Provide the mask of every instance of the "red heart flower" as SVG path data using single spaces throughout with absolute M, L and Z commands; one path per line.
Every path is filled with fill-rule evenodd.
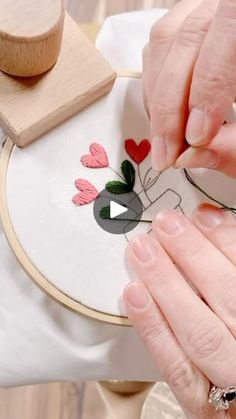
M 134 140 L 135 139 L 127 139 L 125 142 L 125 147 L 126 151 L 128 154 L 132 159 L 134 161 L 138 164 L 145 160 L 145 159 L 148 155 L 151 149 L 151 145 L 149 141 L 147 139 L 143 139 L 138 145 Z
M 74 182 L 76 187 L 80 192 L 80 193 L 74 196 L 73 199 L 73 203 L 76 205 L 84 205 L 92 202 L 98 197 L 99 193 L 97 190 L 91 183 L 84 179 L 78 179 Z

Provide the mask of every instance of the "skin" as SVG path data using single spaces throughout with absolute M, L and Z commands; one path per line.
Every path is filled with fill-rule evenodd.
M 153 235 L 139 235 L 131 242 L 127 251 L 130 264 L 138 279 L 130 283 L 124 291 L 124 300 L 129 318 L 147 347 L 164 379 L 168 383 L 189 419 L 232 419 L 236 417 L 236 404 L 231 404 L 229 411 L 216 411 L 207 401 L 212 382 L 220 388 L 236 384 L 236 219 L 230 214 L 209 205 L 202 205 L 195 210 L 191 220 L 174 210 L 159 213 L 153 223 Z M 150 40 L 144 50 L 143 61 L 144 103 L 150 119 L 152 142 L 152 161 L 154 170 L 163 170 L 173 165 L 177 168 L 202 167 L 219 170 L 232 177 L 236 177 L 236 123 L 223 124 L 228 117 L 236 94 L 236 0 L 182 0 L 165 16 L 154 25 L 151 31 Z
M 221 127 L 230 112 L 236 93 L 236 0 L 181 0 L 171 11 L 154 25 L 151 31 L 150 40 L 144 50 L 143 57 L 143 69 L 144 95 L 146 108 L 150 117 L 152 142 L 152 157 L 154 170 L 162 170 L 173 165 L 178 168 L 203 167 L 219 170 L 231 176 L 236 177 L 236 144 L 235 140 L 236 132 L 236 123 L 232 123 L 226 126 Z
M 153 358 L 163 378 L 169 384 L 188 419 L 232 419 L 236 417 L 236 407 L 233 403 L 228 411 L 216 411 L 208 402 L 208 394 L 212 383 L 222 388 L 236 383 L 236 234 L 236 220 L 231 214 L 212 206 L 204 204 L 197 208 L 190 219 L 176 211 L 169 210 L 159 213 L 153 223 L 153 235 L 139 235 L 130 244 L 127 251 L 129 263 L 137 278 L 127 286 L 124 292 L 124 302 L 130 319 Z

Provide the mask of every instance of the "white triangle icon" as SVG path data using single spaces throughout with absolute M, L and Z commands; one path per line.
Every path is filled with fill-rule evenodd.
M 110 218 L 112 219 L 128 211 L 128 209 L 126 207 L 119 204 L 117 202 L 111 201 L 110 204 Z

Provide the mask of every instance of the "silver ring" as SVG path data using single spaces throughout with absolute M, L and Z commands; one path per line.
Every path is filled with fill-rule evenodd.
M 209 394 L 209 398 L 208 400 L 211 405 L 217 410 L 228 410 L 230 406 L 230 404 L 234 402 L 236 399 L 236 387 L 232 386 L 227 387 L 225 388 L 221 388 L 214 386 L 210 390 Z

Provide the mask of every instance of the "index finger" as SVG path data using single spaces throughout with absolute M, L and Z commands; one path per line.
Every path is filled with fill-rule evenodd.
M 236 359 L 235 357 L 236 345 L 235 339 L 224 324 L 196 294 L 180 273 L 175 267 L 165 251 L 157 241 L 148 236 L 142 235 L 133 240 L 129 248 L 129 260 L 131 265 L 147 288 L 159 307 L 185 352 L 197 367 L 208 377 L 211 382 L 220 387 L 232 385 L 236 383 Z
M 236 94 L 236 56 L 235 52 L 236 38 L 236 4 L 235 0 L 221 0 L 218 7 L 213 23 L 206 37 L 198 58 L 194 69 L 189 102 L 190 113 L 186 131 L 186 137 L 189 144 L 196 146 L 209 144 L 210 142 L 218 132 L 231 108 Z
M 152 27 L 150 34 L 150 41 L 148 45 L 148 54 L 144 57 L 145 65 L 143 66 L 144 78 L 144 85 L 148 100 L 150 106 L 150 101 L 156 81 L 159 76 L 163 65 L 171 47 L 178 29 L 189 14 L 193 10 L 200 4 L 201 4 L 203 0 L 183 0 L 176 4 L 174 8 L 156 22 Z

